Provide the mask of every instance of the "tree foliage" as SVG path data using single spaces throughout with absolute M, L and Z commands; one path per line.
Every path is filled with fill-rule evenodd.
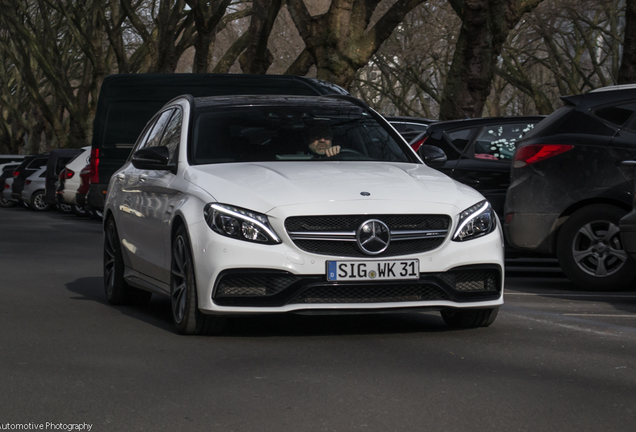
M 636 0 L 204 0 L 0 0 L 0 147 L 0 153 L 36 153 L 60 147 L 78 147 L 90 144 L 92 123 L 102 78 L 112 73 L 187 72 L 285 73 L 315 76 L 343 86 L 385 115 L 398 114 L 434 118 L 492 115 L 547 114 L 559 106 L 559 96 L 588 91 L 596 87 L 636 81 Z

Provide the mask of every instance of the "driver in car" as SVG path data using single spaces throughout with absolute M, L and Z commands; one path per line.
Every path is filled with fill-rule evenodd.
M 318 158 L 335 156 L 340 153 L 341 147 L 332 145 L 332 135 L 328 126 L 324 125 L 325 126 L 313 126 L 308 132 L 309 150 L 311 154 Z

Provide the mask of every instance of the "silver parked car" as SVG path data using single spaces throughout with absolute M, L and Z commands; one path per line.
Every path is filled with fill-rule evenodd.
M 22 202 L 28 203 L 30 208 L 36 211 L 48 211 L 52 205 L 44 200 L 45 190 L 45 184 L 46 166 L 43 166 L 26 179 L 24 187 L 21 193 Z

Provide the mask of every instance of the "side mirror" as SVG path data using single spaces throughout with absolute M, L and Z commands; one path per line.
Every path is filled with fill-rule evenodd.
M 174 172 L 176 171 L 176 165 L 169 163 L 169 157 L 170 157 L 168 148 L 164 146 L 152 146 L 154 147 L 149 147 L 139 150 L 133 154 L 132 161 L 133 166 L 139 169 L 154 170 L 168 170 Z
M 426 165 L 435 168 L 442 168 L 447 161 L 447 157 L 443 150 L 437 146 L 427 145 L 421 145 L 418 151 L 418 153 Z

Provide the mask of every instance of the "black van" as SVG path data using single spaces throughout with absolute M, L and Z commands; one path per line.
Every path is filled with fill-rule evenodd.
M 184 94 L 189 94 L 196 97 L 234 95 L 306 95 L 349 94 L 346 90 L 329 82 L 305 77 L 278 75 L 223 74 L 121 74 L 105 77 L 101 88 L 94 123 L 91 158 L 90 188 L 87 199 L 89 206 L 102 210 L 104 205 L 104 200 L 111 175 L 125 163 L 134 144 L 145 125 L 158 110 L 174 97 Z

